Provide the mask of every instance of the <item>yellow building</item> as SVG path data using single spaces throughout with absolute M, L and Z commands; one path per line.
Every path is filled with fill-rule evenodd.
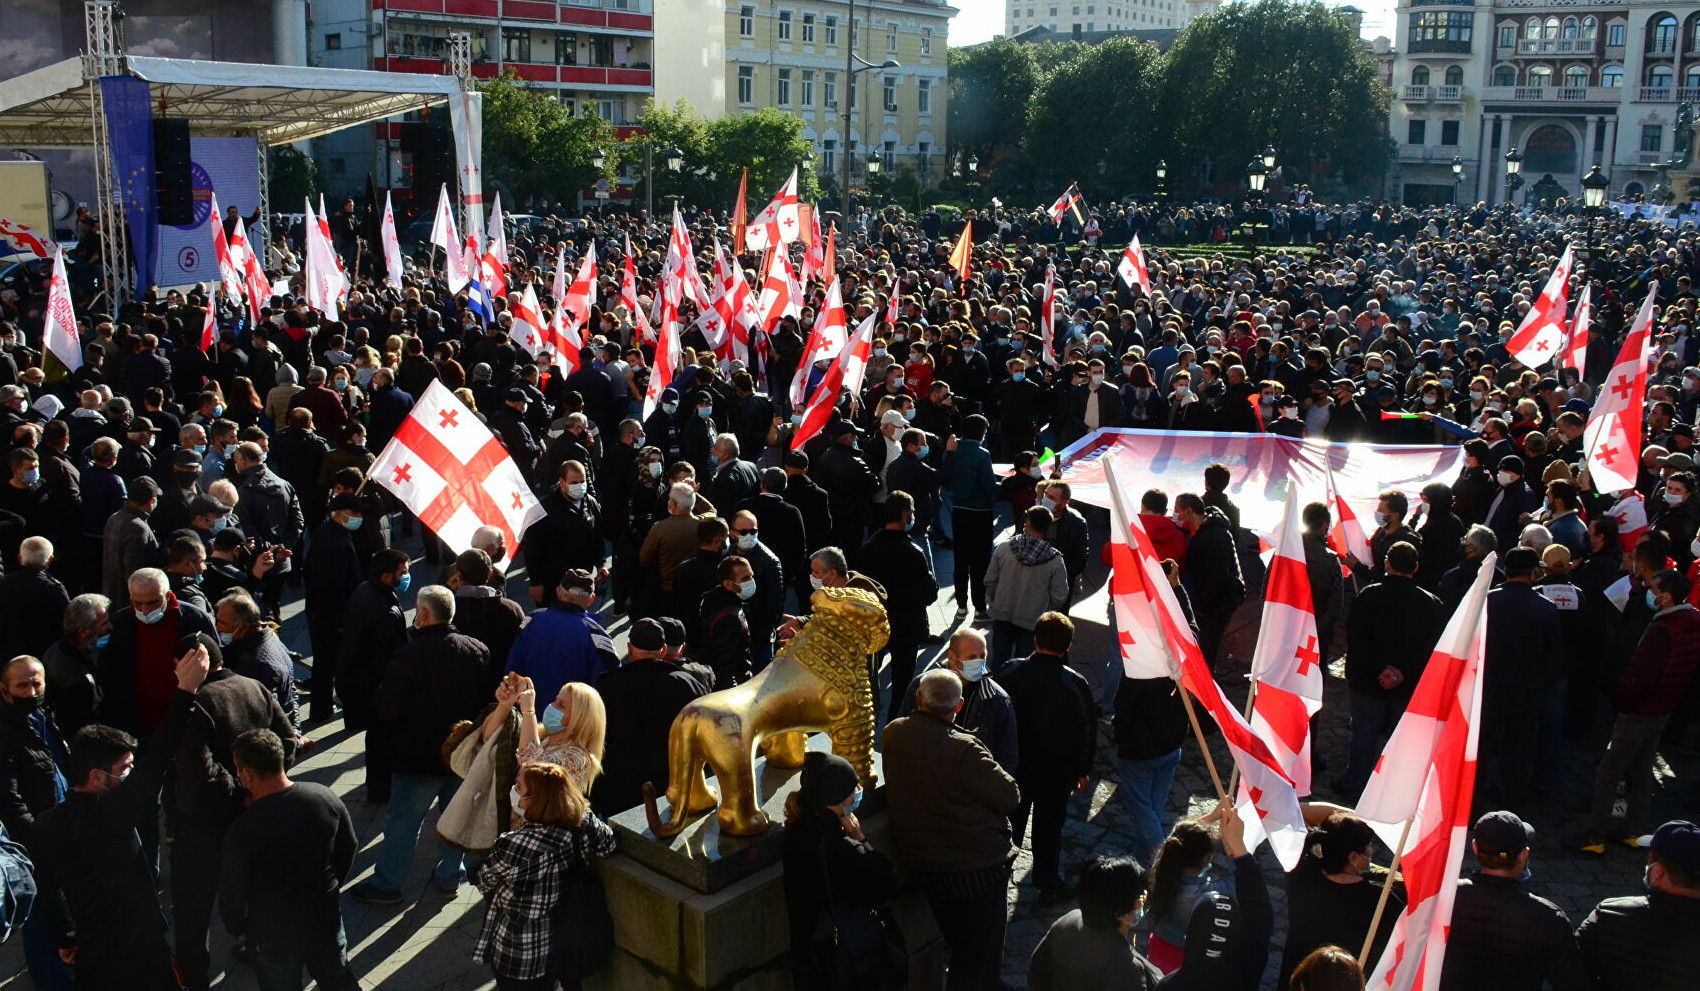
M 886 175 L 912 174 L 931 185 L 946 174 L 947 31 L 954 8 L 931 0 L 880 0 L 849 3 L 813 2 L 809 0 L 727 0 L 724 30 L 724 113 L 741 113 L 772 106 L 804 118 L 803 136 L 814 144 L 816 168 L 824 178 L 842 176 L 842 153 L 850 151 L 856 181 L 860 181 L 870 149 L 880 153 Z M 847 72 L 852 11 L 856 29 L 855 54 L 877 67 L 894 60 L 896 68 L 865 68 L 864 62 L 853 62 L 854 74 Z M 844 117 L 847 102 L 850 115 L 847 129 Z

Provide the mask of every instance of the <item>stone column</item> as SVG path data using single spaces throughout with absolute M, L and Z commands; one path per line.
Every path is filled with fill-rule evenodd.
M 1598 115 L 1589 115 L 1586 120 L 1583 154 L 1580 159 L 1580 166 L 1582 175 L 1586 175 L 1590 167 L 1597 162 L 1595 150 L 1598 130 L 1601 119 Z
M 1494 147 L 1493 137 L 1498 128 L 1499 114 L 1484 115 L 1481 127 L 1480 152 L 1478 159 L 1477 194 L 1475 198 L 1477 202 L 1485 201 L 1492 205 L 1494 198 L 1492 155 Z

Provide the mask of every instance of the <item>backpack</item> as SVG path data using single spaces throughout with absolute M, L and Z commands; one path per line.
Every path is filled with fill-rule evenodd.
M 37 893 L 32 864 L 23 846 L 10 838 L 3 826 L 0 826 L 0 889 L 0 944 L 6 940 L 14 927 L 22 925 L 29 915 Z

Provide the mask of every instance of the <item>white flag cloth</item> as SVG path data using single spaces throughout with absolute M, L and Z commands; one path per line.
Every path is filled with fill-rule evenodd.
M 1152 293 L 1148 267 L 1138 236 L 1134 235 L 1117 264 L 1117 272 L 1128 287 L 1139 286 L 1148 297 Z
M 1657 282 L 1650 282 L 1648 295 L 1641 306 L 1619 351 L 1616 361 L 1598 393 L 1584 430 L 1586 462 L 1595 490 L 1604 493 L 1635 488 L 1639 468 L 1653 316 Z
M 1377 763 L 1355 811 L 1393 848 L 1405 837 L 1400 869 L 1406 885 L 1406 905 L 1365 986 L 1380 991 L 1438 991 L 1469 824 L 1477 761 L 1481 708 L 1482 665 L 1487 621 L 1487 599 L 1497 555 L 1491 552 L 1484 560 L 1469 591 L 1451 617 L 1428 662 L 1405 711 Z
M 44 345 L 69 371 L 76 371 L 83 363 L 80 339 L 72 302 L 63 250 L 55 246 L 43 335 Z
M 1507 345 L 1508 352 L 1525 366 L 1536 368 L 1559 357 L 1566 338 L 1565 320 L 1567 307 L 1568 284 L 1573 264 L 1573 249 L 1567 244 L 1547 283 Z
M 433 381 L 368 471 L 368 476 L 388 490 L 457 553 L 470 548 L 474 530 L 487 524 L 503 531 L 507 547 L 518 547 L 527 528 L 547 514 L 498 438 L 439 381 Z
M 1591 284 L 1584 286 L 1578 298 L 1561 364 L 1564 367 L 1577 369 L 1580 374 L 1585 368 L 1587 353 L 1588 337 L 1592 319 Z
M 223 225 L 223 219 L 220 213 L 216 192 L 210 196 L 210 212 L 209 225 L 214 245 L 215 259 L 219 267 L 223 291 L 232 301 L 240 301 L 242 294 L 242 272 L 240 262 L 232 253 Z
M 527 282 L 517 300 L 510 297 L 510 312 L 514 321 L 509 330 L 509 338 L 535 358 L 549 349 L 550 333 L 549 326 L 541 314 L 541 307 L 531 283 Z
M 499 190 L 494 194 L 486 234 L 486 254 L 492 254 L 505 270 L 509 264 L 509 259 Z
M 386 199 L 381 224 L 381 237 L 387 276 L 392 286 L 400 288 L 404 272 L 403 260 L 396 229 L 390 193 L 386 192 Z
M 1317 619 L 1311 593 L 1299 509 L 1298 487 L 1290 484 L 1283 519 L 1268 572 L 1262 618 L 1252 662 L 1252 673 L 1258 684 L 1251 717 L 1251 727 L 1264 740 L 1302 796 L 1310 794 L 1310 719 L 1323 705 L 1323 667 L 1328 661 L 1318 650 Z
M 464 247 L 458 231 L 450 198 L 445 183 L 441 188 L 429 242 L 443 250 L 445 258 L 444 267 L 444 276 L 451 294 L 459 293 L 470 281 L 471 275 L 466 264 Z
M 305 274 L 307 304 L 333 320 L 338 319 L 338 305 L 347 297 L 348 285 L 333 246 L 326 232 L 327 224 L 324 218 L 314 214 L 310 200 L 306 205 L 305 239 L 306 243 Z
M 800 239 L 802 235 L 798 194 L 798 172 L 794 168 L 782 189 L 750 222 L 745 234 L 746 249 L 751 251 L 790 243 Z

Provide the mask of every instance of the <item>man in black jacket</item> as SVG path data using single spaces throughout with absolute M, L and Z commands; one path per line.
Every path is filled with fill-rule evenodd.
M 756 595 L 756 584 L 749 561 L 740 555 L 734 554 L 721 559 L 715 571 L 718 583 L 702 595 L 700 602 L 700 640 L 692 642 L 692 658 L 713 670 L 716 690 L 732 687 L 751 679 L 751 636 L 746 604 Z
M 1389 548 L 1384 564 L 1387 577 L 1361 591 L 1348 615 L 1346 677 L 1351 693 L 1351 738 L 1347 771 L 1331 785 L 1337 793 L 1355 799 L 1365 786 L 1384 742 L 1399 721 L 1449 615 L 1437 598 L 1414 582 L 1420 560 L 1415 546 L 1401 542 Z
M 1644 877 L 1646 894 L 1604 899 L 1576 930 L 1586 985 L 1596 991 L 1678 991 L 1689 987 L 1700 968 L 1700 941 L 1693 937 L 1700 925 L 1700 827 L 1688 821 L 1670 821 L 1653 833 Z
M 1532 586 L 1541 561 L 1535 549 L 1514 546 L 1504 554 L 1506 581 L 1487 595 L 1488 622 L 1483 660 L 1481 745 L 1483 785 L 1502 787 L 1505 802 L 1516 809 L 1526 798 L 1534 770 L 1537 740 L 1544 713 L 1561 704 L 1555 694 L 1566 673 L 1566 646 L 1558 606 Z
M 61 956 L 73 962 L 80 987 L 137 991 L 179 991 L 155 886 L 137 829 L 146 821 L 158 817 L 160 789 L 183 736 L 195 695 L 210 670 L 207 649 L 198 645 L 175 661 L 175 691 L 140 760 L 136 760 L 137 740 L 122 731 L 96 724 L 85 727 L 72 739 L 68 795 L 65 801 L 39 815 L 30 845 L 44 901 L 56 901 L 64 922 L 59 937 Z
M 913 680 L 920 644 L 929 636 L 927 609 L 938 597 L 938 584 L 923 552 L 909 535 L 918 526 L 914 500 L 904 491 L 892 491 L 883 505 L 884 524 L 860 547 L 852 563 L 856 570 L 880 583 L 886 589 L 891 632 L 886 649 L 890 660 L 887 721 L 900 717 L 905 692 Z
M 1011 817 L 1014 839 L 1021 840 L 1030 812 L 1033 818 L 1033 873 L 1042 897 L 1058 897 L 1072 890 L 1059 873 L 1061 839 L 1070 794 L 1087 787 L 1097 744 L 1096 710 L 1090 686 L 1066 663 L 1074 632 L 1072 622 L 1060 612 L 1042 614 L 1034 630 L 1034 654 L 997 676 L 1010 697 L 1015 711 L 1020 754 L 1015 777 L 1021 792 L 1021 806 Z
M 1208 664 L 1214 671 L 1223 636 L 1234 612 L 1245 599 L 1246 586 L 1242 575 L 1234 530 L 1227 516 L 1215 506 L 1207 507 L 1196 493 L 1183 493 L 1175 498 L 1177 522 L 1190 536 L 1184 574 L 1198 622 L 1200 647 Z
M 798 575 L 807 575 L 806 559 L 810 546 L 807 542 L 803 513 L 786 499 L 788 476 L 784 468 L 770 467 L 761 472 L 761 493 L 734 507 L 738 511 L 747 511 L 756 517 L 760 542 L 778 557 L 785 577 L 794 582 Z
M 870 518 L 869 502 L 880 487 L 880 478 L 867 464 L 857 450 L 856 437 L 860 431 L 849 421 L 841 420 L 827 428 L 830 445 L 825 449 L 812 475 L 828 495 L 832 520 L 828 543 L 842 547 L 859 547 Z
M 55 562 L 55 547 L 44 536 L 32 536 L 24 539 L 19 548 L 17 562 L 19 567 L 0 580 L 0 643 L 7 654 L 40 657 L 61 635 L 62 620 L 70 598 L 67 588 L 49 569 Z
M 1443 482 L 1433 482 L 1422 489 L 1422 524 L 1418 531 L 1421 537 L 1419 583 L 1432 592 L 1437 590 L 1444 575 L 1461 560 L 1463 552 L 1461 546 L 1466 527 L 1453 511 L 1454 499 L 1451 486 Z
M 245 797 L 235 775 L 229 746 L 237 737 L 252 729 L 269 729 L 282 739 L 288 756 L 294 753 L 296 733 L 274 696 L 262 683 L 224 668 L 222 653 L 215 639 L 202 632 L 178 644 L 179 653 L 186 653 L 198 644 L 209 656 L 209 674 L 198 692 L 178 751 L 175 798 L 178 816 L 171 852 L 171 887 L 176 955 L 180 973 L 189 991 L 204 991 L 210 984 L 208 936 L 217 891 L 225 830 L 242 810 Z
M 444 582 L 456 595 L 456 630 L 484 644 L 489 653 L 490 661 L 485 680 L 492 692 L 499 681 L 511 647 L 525 621 L 525 613 L 518 603 L 505 596 L 491 581 L 495 571 L 489 554 L 480 549 L 471 549 L 458 555 Z
M 708 692 L 710 687 L 678 664 L 664 659 L 666 633 L 654 619 L 643 619 L 632 625 L 627 656 L 618 668 L 601 676 L 596 685 L 608 714 L 608 742 L 602 775 L 594 791 L 594 805 L 603 816 L 610 816 L 641 804 L 644 782 L 653 783 L 657 793 L 665 793 L 668 785 L 668 745 L 671 723 L 685 705 Z
M 382 739 L 388 728 L 375 718 L 376 693 L 392 656 L 407 643 L 407 627 L 399 596 L 412 582 L 408 554 L 391 548 L 377 552 L 368 568 L 368 578 L 351 594 L 345 612 L 346 631 L 339 642 L 337 660 L 346 727 L 355 731 L 365 730 L 365 774 L 368 801 L 385 802 L 389 794 L 390 778 L 388 762 L 389 749 Z M 315 715 L 329 701 L 315 696 L 312 703 Z
M 53 713 L 46 701 L 47 680 L 44 665 L 34 657 L 21 655 L 0 666 L 0 822 L 9 834 L 28 844 L 37 815 L 62 801 L 67 790 L 66 771 L 69 757 Z
M 721 433 L 715 440 L 710 453 L 712 468 L 706 488 L 708 498 L 725 513 L 760 492 L 760 476 L 754 464 L 741 458 L 738 437 L 731 433 Z
M 589 571 L 600 578 L 605 576 L 605 545 L 600 502 L 590 494 L 584 465 L 575 459 L 561 463 L 555 483 L 540 500 L 547 515 L 527 530 L 522 543 L 522 550 L 526 561 L 532 602 L 538 606 L 547 606 L 554 602 L 561 579 L 570 570 L 579 569 Z
M 365 526 L 366 507 L 356 495 L 344 493 L 332 497 L 327 506 L 328 515 L 315 529 L 305 557 L 303 582 L 306 596 L 306 610 L 314 656 L 311 682 L 312 708 L 310 719 L 317 722 L 330 721 L 334 707 L 333 696 L 337 688 L 337 665 L 339 649 L 346 629 L 345 619 L 353 594 L 365 577 L 365 569 L 351 533 Z
M 1475 824 L 1472 848 L 1481 869 L 1459 881 L 1440 986 L 1441 991 L 1468 991 L 1475 988 L 1538 989 L 1546 985 L 1557 991 L 1581 991 L 1585 986 L 1578 947 L 1568 917 L 1556 904 L 1527 890 L 1521 881 L 1530 859 L 1534 830 L 1511 811 L 1486 812 Z
M 914 501 L 914 522 L 912 531 L 923 540 L 935 518 L 940 486 L 942 482 L 941 473 L 926 460 L 932 453 L 932 439 L 922 430 L 911 428 L 903 431 L 899 438 L 903 452 L 885 468 L 885 480 L 887 492 L 906 492 Z
M 226 596 L 215 604 L 215 624 L 223 649 L 225 668 L 258 682 L 272 694 L 292 726 L 299 723 L 299 702 L 293 674 L 293 661 L 286 647 L 271 628 L 265 624 L 259 606 L 247 592 L 238 590 Z
M 486 697 L 483 690 L 488 653 L 481 643 L 454 631 L 455 598 L 449 588 L 433 585 L 421 589 L 416 597 L 417 632 L 414 641 L 394 653 L 377 692 L 376 714 L 389 728 L 392 777 L 391 794 L 374 876 L 350 891 L 357 901 L 376 904 L 397 904 L 412 864 L 423 821 L 433 805 L 445 810 L 461 782 L 444 763 L 441 744 L 457 721 L 475 719 Z M 465 875 L 463 852 L 439 839 L 433 884 L 445 897 L 454 898 Z

